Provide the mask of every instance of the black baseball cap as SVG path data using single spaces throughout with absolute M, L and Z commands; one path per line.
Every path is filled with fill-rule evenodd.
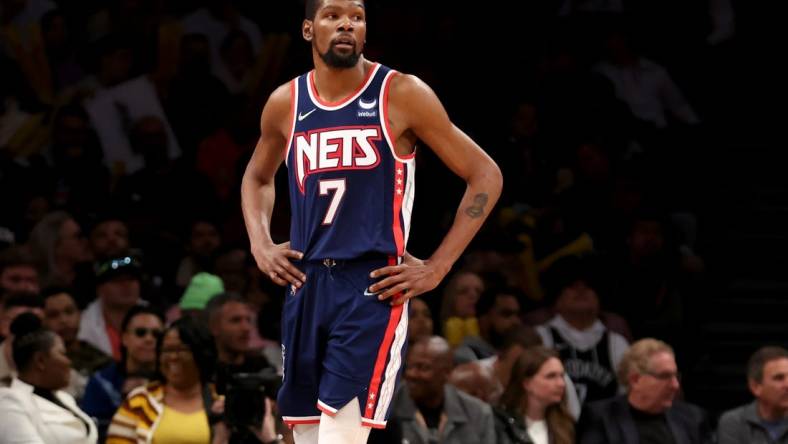
M 131 276 L 139 279 L 142 274 L 142 268 L 139 260 L 131 256 L 122 256 L 98 263 L 95 270 L 96 280 L 97 283 L 101 283 L 106 282 L 119 276 Z

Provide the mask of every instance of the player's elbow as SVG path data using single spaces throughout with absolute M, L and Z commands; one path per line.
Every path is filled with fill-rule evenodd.
M 268 182 L 264 160 L 259 156 L 259 152 L 257 150 L 249 161 L 244 171 L 242 179 L 242 184 L 257 187 L 264 185 Z
M 258 165 L 254 162 L 250 162 L 244 172 L 241 183 L 241 190 L 242 198 L 247 197 L 251 197 L 261 190 L 267 183 L 263 174 Z
M 479 162 L 476 166 L 476 170 L 469 180 L 470 185 L 475 182 L 483 187 L 486 191 L 489 197 L 496 200 L 500 195 L 503 185 L 503 177 L 500 169 L 496 163 L 491 159 L 487 157 L 484 162 Z
M 490 161 L 491 165 L 490 167 L 491 171 L 490 173 L 493 178 L 493 184 L 495 191 L 499 196 L 501 192 L 503 187 L 503 177 L 502 172 L 499 166 L 493 161 Z
M 250 187 L 260 187 L 260 176 L 255 167 L 253 162 L 250 162 L 245 169 L 243 175 L 241 184 L 242 188 L 242 191 Z
M 497 195 L 501 192 L 503 185 L 503 176 L 501 171 L 498 165 L 494 161 L 490 159 L 486 166 L 486 175 L 489 177 L 490 185 Z

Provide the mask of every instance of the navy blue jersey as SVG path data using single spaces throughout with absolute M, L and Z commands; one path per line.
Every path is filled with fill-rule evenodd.
M 371 254 L 402 257 L 407 243 L 415 185 L 415 156 L 396 156 L 388 129 L 387 108 L 389 84 L 396 71 L 375 63 L 358 90 L 340 102 L 330 103 L 321 99 L 316 92 L 313 70 L 291 81 L 292 127 L 285 156 L 288 171 L 292 218 L 290 238 L 291 248 L 303 252 L 306 260 L 327 258 L 338 259 L 352 259 Z

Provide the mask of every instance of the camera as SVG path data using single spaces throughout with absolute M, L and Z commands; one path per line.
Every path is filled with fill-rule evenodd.
M 237 373 L 229 375 L 226 388 L 224 419 L 226 425 L 233 431 L 240 431 L 250 428 L 261 428 L 266 411 L 264 398 L 276 399 L 277 394 L 282 382 L 282 377 L 271 368 L 267 368 L 257 373 Z

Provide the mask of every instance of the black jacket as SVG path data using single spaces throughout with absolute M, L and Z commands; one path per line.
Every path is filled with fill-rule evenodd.
M 619 396 L 614 398 L 590 403 L 584 408 L 578 425 L 577 434 L 579 444 L 639 444 L 639 435 L 630 412 L 630 406 L 625 396 Z M 676 400 L 672 406 L 665 412 L 668 425 L 677 444 L 708 444 L 713 443 L 713 435 L 704 411 L 696 406 Z
M 527 432 L 527 429 L 521 416 L 513 415 L 500 408 L 493 408 L 495 423 L 496 444 L 533 444 L 533 443 Z

